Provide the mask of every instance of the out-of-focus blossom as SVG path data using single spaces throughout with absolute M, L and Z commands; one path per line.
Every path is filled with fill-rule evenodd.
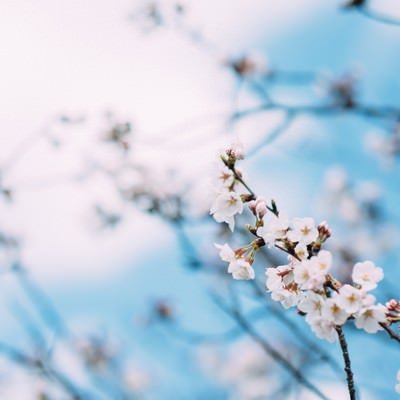
M 395 386 L 395 388 L 396 392 L 400 394 L 400 369 L 397 373 L 397 380 L 398 382 Z

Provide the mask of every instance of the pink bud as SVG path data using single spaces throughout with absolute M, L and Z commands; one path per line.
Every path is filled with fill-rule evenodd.
M 268 211 L 265 200 L 263 198 L 259 197 L 255 200 L 253 200 L 248 203 L 249 208 L 253 214 L 254 215 L 259 219 L 262 219 L 267 212 Z

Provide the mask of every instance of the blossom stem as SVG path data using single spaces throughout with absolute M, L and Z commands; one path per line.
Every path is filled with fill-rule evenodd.
M 347 384 L 349 393 L 349 396 L 350 400 L 356 400 L 356 393 L 353 376 L 353 373 L 351 369 L 351 364 L 350 357 L 348 352 L 347 343 L 342 329 L 340 326 L 335 327 L 339 337 L 340 344 L 345 365 L 344 369 L 346 373 Z
M 240 182 L 246 189 L 249 193 L 250 195 L 254 197 L 255 200 L 256 196 L 256 195 L 252 190 L 245 182 L 237 172 L 234 166 L 228 166 L 228 168 L 230 168 L 234 175 L 236 180 Z
M 300 257 L 293 251 L 289 250 L 288 250 L 283 247 L 279 245 L 275 244 L 275 247 L 284 252 L 292 256 L 298 260 L 300 263 L 301 261 Z
M 399 342 L 400 344 L 400 335 L 399 335 L 392 331 L 388 325 L 384 323 L 380 323 L 379 325 L 388 333 L 391 338 Z

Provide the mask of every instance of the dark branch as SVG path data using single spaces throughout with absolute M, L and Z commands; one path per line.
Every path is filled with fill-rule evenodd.
M 345 365 L 344 369 L 346 373 L 347 384 L 349 393 L 349 396 L 350 400 L 356 400 L 356 394 L 354 382 L 353 373 L 351 369 L 351 364 L 350 357 L 348 352 L 347 343 L 345 339 L 345 337 L 341 327 L 337 325 L 336 330 L 338 334 L 343 357 Z

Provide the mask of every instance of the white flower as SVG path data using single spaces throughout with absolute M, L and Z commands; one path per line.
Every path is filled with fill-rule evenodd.
M 335 323 L 326 319 L 322 317 L 318 317 L 307 320 L 308 324 L 309 323 L 312 330 L 318 338 L 325 339 L 332 343 L 336 341 L 338 337 L 336 329 Z
M 398 382 L 395 386 L 395 388 L 396 392 L 400 394 L 400 369 L 397 373 L 397 380 Z
M 306 245 L 311 243 L 317 239 L 318 235 L 318 230 L 315 226 L 314 220 L 311 218 L 294 218 L 292 222 L 293 226 L 293 230 L 292 230 L 287 233 L 287 237 L 293 242 L 301 242 Z
M 355 288 L 351 285 L 345 284 L 339 289 L 339 293 L 336 297 L 337 304 L 349 314 L 352 314 L 357 312 L 362 308 L 363 304 L 363 300 L 365 296 L 365 292 Z
M 266 288 L 270 291 L 272 292 L 283 288 L 282 277 L 279 273 L 281 272 L 283 266 L 280 266 L 276 268 L 266 268 L 265 274 L 266 276 Z
M 345 323 L 349 316 L 349 314 L 338 305 L 336 299 L 336 295 L 335 297 L 327 299 L 324 304 L 321 313 L 323 318 L 334 323 L 336 325 L 342 325 Z
M 362 329 L 369 333 L 375 333 L 379 330 L 384 329 L 378 324 L 386 322 L 386 308 L 381 304 L 376 305 L 372 305 L 366 308 L 364 308 L 356 315 L 355 324 L 357 328 Z
M 257 229 L 257 235 L 263 238 L 266 244 L 270 247 L 274 246 L 276 240 L 283 239 L 286 237 L 286 234 L 289 227 L 289 221 L 286 216 L 281 214 L 278 218 L 274 214 L 272 221 L 264 221 L 265 225 Z
M 295 250 L 296 255 L 302 260 L 304 260 L 308 258 L 308 253 L 307 246 L 304 244 L 300 242 L 295 246 L 294 252 Z
M 321 250 L 318 254 L 317 256 L 311 258 L 316 264 L 317 269 L 321 274 L 326 275 L 330 268 L 332 263 L 332 255 L 329 251 L 325 250 Z
M 218 222 L 224 222 L 228 223 L 230 229 L 233 231 L 234 227 L 234 215 L 238 213 L 242 213 L 243 209 L 243 203 L 241 199 L 240 195 L 235 192 L 223 192 L 218 195 L 213 204 L 210 211 L 214 218 Z
M 313 263 L 309 260 L 305 260 L 300 263 L 298 263 L 294 269 L 294 278 L 295 282 L 299 284 L 302 289 L 312 289 L 314 288 L 314 284 L 313 280 L 314 276 L 314 267 Z
M 322 308 L 325 301 L 322 296 L 312 291 L 307 291 L 301 299 L 298 305 L 298 309 L 303 312 L 307 314 L 306 318 L 307 322 L 310 318 L 320 317 Z
M 300 285 L 302 289 L 315 289 L 323 284 L 325 280 L 325 276 L 327 272 L 330 267 L 332 259 L 331 253 L 327 251 L 323 250 L 316 256 L 314 256 L 308 260 L 304 260 L 296 265 L 294 269 L 294 278 L 296 282 Z
M 218 176 L 218 180 L 222 188 L 228 188 L 232 186 L 235 180 L 235 177 L 233 172 L 228 167 L 224 166 L 220 169 L 220 171 Z
M 294 271 L 294 280 L 299 284 L 302 289 L 306 289 L 311 290 L 319 288 L 325 281 L 325 271 L 319 266 L 322 262 L 316 255 L 309 260 L 304 260 L 300 263 L 296 264 Z
M 254 270 L 248 261 L 243 258 L 238 258 L 235 263 L 230 263 L 229 267 L 228 268 L 228 272 L 232 274 L 232 277 L 236 280 L 250 280 L 255 278 L 255 272 Z
M 361 262 L 355 264 L 353 269 L 352 278 L 353 281 L 361 286 L 363 290 L 369 290 L 373 289 L 377 287 L 377 283 L 383 279 L 383 272 L 382 268 L 376 267 L 373 262 L 369 261 Z
M 224 245 L 214 244 L 216 248 L 217 247 L 220 250 L 219 255 L 222 260 L 229 263 L 236 261 L 236 258 L 235 253 L 231 247 L 226 243 Z
M 299 300 L 299 293 L 290 291 L 286 289 L 282 289 L 282 290 L 272 292 L 271 294 L 271 298 L 275 301 L 279 301 L 284 308 L 287 309 L 297 305 Z
M 293 273 L 289 266 L 285 265 L 274 268 L 266 268 L 266 278 L 267 276 L 266 285 L 267 289 L 271 292 L 271 298 L 275 301 L 280 301 L 284 308 L 289 308 L 297 304 L 299 300 L 299 292 L 296 285 L 293 280 Z
M 224 245 L 214 244 L 220 250 L 219 255 L 222 260 L 229 263 L 228 268 L 228 272 L 231 273 L 233 278 L 239 280 L 245 280 L 254 279 L 255 275 L 254 270 L 250 264 L 246 259 L 242 257 L 238 257 L 229 245 L 225 243 Z

